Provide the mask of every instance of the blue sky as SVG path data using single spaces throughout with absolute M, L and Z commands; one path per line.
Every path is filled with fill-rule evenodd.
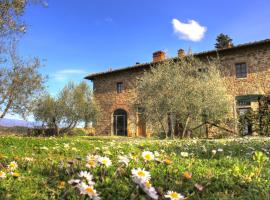
M 169 57 L 176 56 L 177 49 L 182 48 L 186 50 L 190 48 L 195 52 L 213 49 L 216 36 L 222 32 L 231 36 L 235 44 L 270 38 L 270 0 L 252 0 L 191 0 L 187 1 L 177 0 L 106 0 L 48 0 L 48 7 L 44 8 L 40 6 L 31 6 L 27 8 L 24 18 L 28 25 L 28 31 L 21 39 L 19 45 L 19 53 L 25 57 L 39 56 L 45 66 L 40 71 L 45 75 L 49 75 L 48 90 L 55 95 L 68 81 L 72 80 L 77 82 L 83 80 L 84 76 L 90 73 L 132 65 L 138 62 L 146 62 L 151 61 L 153 52 L 157 50 L 166 50 Z M 175 22 L 176 32 L 172 23 L 174 18 Z M 195 26 L 190 26 L 189 22 Z

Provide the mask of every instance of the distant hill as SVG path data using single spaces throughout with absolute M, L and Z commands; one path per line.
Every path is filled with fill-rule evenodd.
M 17 126 L 22 127 L 27 127 L 29 128 L 40 125 L 40 123 L 36 122 L 29 122 L 24 120 L 10 119 L 0 119 L 0 126 L 5 127 L 13 127 Z

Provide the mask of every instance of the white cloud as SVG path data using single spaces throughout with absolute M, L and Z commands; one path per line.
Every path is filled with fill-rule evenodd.
M 64 81 L 70 77 L 74 76 L 75 75 L 79 75 L 87 73 L 83 70 L 77 69 L 66 69 L 64 70 L 60 70 L 55 73 L 52 75 L 55 80 L 60 81 Z
M 64 69 L 66 70 L 61 70 L 56 73 L 63 74 L 82 74 L 86 72 L 84 70 L 74 69 Z
M 112 21 L 114 20 L 110 17 L 106 17 L 105 20 L 105 22 L 110 23 L 114 22 Z
M 173 19 L 172 21 L 174 32 L 179 38 L 187 40 L 195 41 L 199 41 L 203 38 L 205 33 L 207 29 L 206 27 L 200 25 L 197 21 L 193 20 L 189 20 L 188 23 L 183 23 L 177 19 Z

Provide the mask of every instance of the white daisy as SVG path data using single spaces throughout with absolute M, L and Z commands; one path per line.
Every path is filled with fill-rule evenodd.
M 69 184 L 74 186 L 78 185 L 81 181 L 82 180 L 76 179 L 72 179 L 68 181 Z
M 184 199 L 184 196 L 182 194 L 172 191 L 168 191 L 166 195 L 164 195 L 166 199 L 167 198 L 171 200 L 180 200 Z
M 189 155 L 189 153 L 187 152 L 182 152 L 179 154 L 183 157 L 188 157 Z
M 161 156 L 160 155 L 158 151 L 154 151 L 154 155 L 157 157 Z
M 99 163 L 107 167 L 111 166 L 112 162 L 111 161 L 108 157 L 99 157 L 98 162 L 99 160 Z
M 155 189 L 150 182 L 151 181 L 148 181 L 144 182 L 144 183 L 140 185 L 144 192 L 151 198 L 155 200 L 159 199 L 158 198 L 158 197 L 157 193 Z
M 98 164 L 98 160 L 99 156 L 97 155 L 88 155 L 86 158 L 87 162 L 86 167 L 89 168 L 95 168 Z
M 30 157 L 26 157 L 22 159 L 26 161 L 28 162 L 30 162 L 34 161 L 34 158 Z
M 91 154 L 87 155 L 86 159 L 87 161 L 92 160 L 96 160 L 97 161 L 100 156 L 96 155 L 92 155 Z
M 218 148 L 217 151 L 219 152 L 223 152 L 223 149 L 222 148 Z
M 155 159 L 155 157 L 153 153 L 149 151 L 144 151 L 142 154 L 143 159 L 146 161 L 150 161 Z
M 8 165 L 8 169 L 12 171 L 16 170 L 18 168 L 18 164 L 14 161 L 13 161 Z
M 149 180 L 150 180 L 151 176 L 149 172 L 144 170 L 144 169 L 139 168 L 137 169 L 132 169 L 132 178 L 135 183 L 140 184 L 141 184 Z
M 85 166 L 88 168 L 95 168 L 97 166 L 97 162 L 94 160 L 91 160 L 87 161 L 87 162 Z
M 128 157 L 119 155 L 118 157 L 119 161 L 119 163 L 122 163 L 126 165 L 127 166 L 128 166 L 129 160 L 129 158 Z
M 88 185 L 82 182 L 83 183 L 80 183 L 78 187 L 80 191 L 81 194 L 85 194 L 89 196 L 90 199 L 99 200 L 100 198 L 97 193 L 97 192 L 92 185 Z
M 79 174 L 79 177 L 83 178 L 87 181 L 89 185 L 94 185 L 94 182 L 92 181 L 93 177 L 90 172 L 85 171 L 81 171 Z
M 0 171 L 0 178 L 4 179 L 5 177 L 6 179 L 6 173 L 2 171 Z

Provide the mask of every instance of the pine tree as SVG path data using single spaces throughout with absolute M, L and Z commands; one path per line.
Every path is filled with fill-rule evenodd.
M 217 44 L 216 42 L 215 47 L 216 49 L 220 49 L 229 48 L 233 46 L 232 39 L 227 35 L 222 33 L 218 35 L 216 39 Z

